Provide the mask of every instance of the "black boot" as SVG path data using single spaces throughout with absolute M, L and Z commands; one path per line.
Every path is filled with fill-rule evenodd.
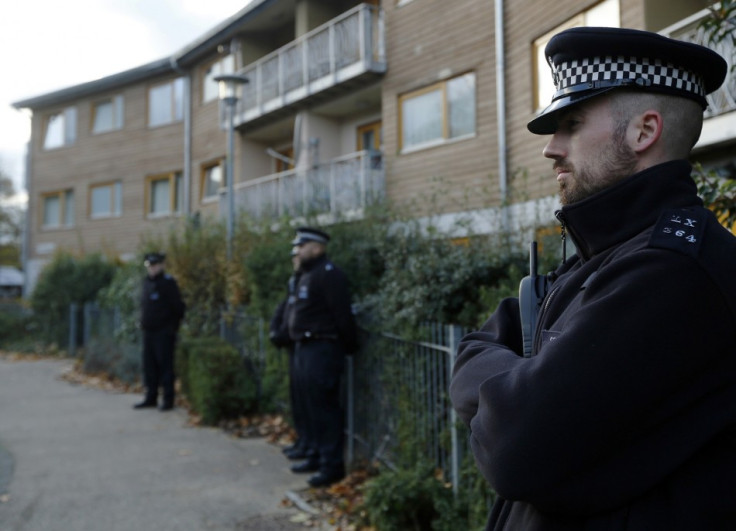
M 337 467 L 321 470 L 316 474 L 309 478 L 308 483 L 311 487 L 325 487 L 341 480 L 345 477 L 345 473 L 344 466 Z
M 157 400 L 153 399 L 146 398 L 144 401 L 134 405 L 133 408 L 136 409 L 153 408 L 157 407 Z

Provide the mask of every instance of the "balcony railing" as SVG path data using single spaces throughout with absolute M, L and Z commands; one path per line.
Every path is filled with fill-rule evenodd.
M 709 42 L 708 34 L 701 23 L 710 13 L 705 9 L 667 28 L 660 33 L 664 35 L 677 39 L 706 46 L 718 52 L 728 62 L 728 72 L 725 82 L 718 90 L 707 96 L 709 106 L 704 115 L 708 119 L 731 111 L 736 110 L 736 78 L 733 74 L 734 56 L 735 49 L 731 39 L 725 39 L 717 44 Z
M 237 73 L 248 78 L 250 83 L 242 87 L 242 96 L 238 104 L 236 123 L 241 124 L 253 120 L 313 95 L 366 74 L 383 74 L 386 70 L 382 9 L 365 4 L 361 4 L 242 69 Z
M 384 173 L 381 153 L 377 151 L 361 151 L 335 159 L 328 163 L 308 169 L 286 171 L 252 180 L 235 184 L 235 211 L 242 211 L 257 219 L 268 218 L 275 219 L 285 215 L 296 217 L 315 215 L 349 216 L 359 214 L 364 208 L 382 197 L 384 190 Z M 227 213 L 227 200 L 226 191 L 220 195 L 220 212 Z

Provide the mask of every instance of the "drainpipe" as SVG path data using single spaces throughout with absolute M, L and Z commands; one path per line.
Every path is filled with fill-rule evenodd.
M 191 151 L 192 125 L 191 110 L 192 106 L 191 75 L 180 67 L 174 57 L 170 57 L 170 64 L 174 71 L 184 76 L 184 160 L 183 177 L 184 189 L 183 194 L 184 198 L 183 213 L 185 216 L 189 216 L 191 209 Z
M 506 105 L 505 88 L 505 60 L 504 37 L 504 7 L 503 0 L 495 0 L 494 10 L 495 22 L 496 81 L 497 123 L 499 188 L 501 200 L 501 227 L 503 231 L 508 231 L 510 227 L 508 197 L 507 153 L 506 130 L 506 116 L 505 109 Z

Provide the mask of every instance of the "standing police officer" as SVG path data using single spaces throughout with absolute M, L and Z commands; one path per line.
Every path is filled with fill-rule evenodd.
M 302 390 L 298 388 L 298 376 L 295 372 L 294 359 L 295 344 L 289 336 L 288 325 L 288 317 L 296 301 L 296 287 L 301 272 L 299 266 L 298 248 L 294 247 L 291 252 L 293 272 L 287 283 L 287 296 L 277 307 L 271 320 L 270 325 L 269 339 L 277 347 L 286 349 L 288 353 L 289 391 L 291 414 L 297 436 L 297 439 L 294 444 L 284 449 L 284 454 L 290 459 L 297 460 L 309 458 L 314 452 L 308 433 L 307 416 L 305 409 L 306 404 Z
M 142 355 L 144 379 L 146 390 L 144 401 L 133 407 L 137 409 L 156 407 L 158 403 L 158 388 L 163 387 L 163 402 L 160 409 L 164 411 L 171 410 L 174 405 L 174 384 L 175 380 L 174 367 L 174 350 L 177 331 L 186 311 L 175 279 L 164 271 L 165 265 L 165 255 L 161 253 L 147 253 L 144 263 L 148 272 L 143 282 L 141 305 L 141 327 L 143 331 L 143 351 Z
M 340 382 L 344 367 L 346 353 L 357 351 L 357 328 L 351 308 L 347 277 L 328 258 L 325 253 L 329 236 L 323 231 L 307 227 L 300 227 L 292 244 L 297 248 L 301 273 L 296 286 L 296 300 L 288 316 L 289 336 L 295 344 L 294 372 L 298 379 L 297 387 L 302 390 L 306 407 L 308 431 L 317 452 L 303 463 L 292 468 L 294 472 L 318 472 L 307 481 L 313 487 L 325 486 L 340 480 L 345 474 L 343 455 L 343 434 L 344 418 L 340 400 Z

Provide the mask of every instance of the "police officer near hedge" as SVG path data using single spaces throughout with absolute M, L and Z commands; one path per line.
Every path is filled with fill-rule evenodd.
M 484 326 L 461 340 L 450 390 L 454 406 L 471 431 L 471 446 L 479 469 L 497 493 L 487 530 L 736 530 L 736 239 L 702 203 L 687 160 L 700 134 L 707 94 L 719 88 L 728 72 L 725 60 L 709 48 L 638 30 L 588 27 L 568 29 L 552 37 L 545 50 L 557 90 L 550 105 L 527 125 L 531 133 L 550 136 L 542 154 L 549 159 L 560 188 L 561 209 L 556 213 L 566 235 L 574 241 L 576 252 L 547 278 L 552 283 L 541 305 L 529 356 L 524 353 L 519 299 L 505 298 Z
M 143 333 L 143 349 L 142 356 L 145 392 L 145 398 L 141 403 L 134 405 L 136 409 L 158 407 L 159 386 L 163 392 L 163 401 L 159 409 L 166 411 L 173 409 L 175 396 L 174 351 L 177 333 L 185 312 L 185 305 L 182 300 L 176 280 L 165 272 L 165 253 L 153 252 L 145 255 L 144 264 L 147 270 L 142 289 L 140 325 Z
M 342 479 L 345 475 L 343 452 L 344 444 L 344 415 L 340 400 L 340 384 L 345 362 L 345 355 L 357 351 L 357 329 L 352 310 L 347 278 L 342 271 L 329 260 L 326 254 L 326 246 L 330 238 L 328 234 L 316 228 L 299 227 L 292 244 L 296 247 L 301 271 L 296 287 L 296 300 L 288 316 L 289 336 L 295 345 L 294 372 L 298 379 L 297 385 L 302 391 L 306 406 L 308 430 L 312 437 L 316 452 L 300 464 L 291 468 L 295 472 L 318 472 L 307 480 L 312 487 L 326 486 Z
M 288 325 L 289 315 L 293 308 L 296 301 L 296 288 L 301 272 L 299 265 L 298 247 L 293 247 L 291 251 L 291 257 L 293 272 L 287 283 L 287 296 L 279 303 L 270 321 L 269 338 L 274 346 L 285 349 L 288 354 L 289 394 L 291 414 L 297 436 L 295 443 L 283 449 L 283 453 L 290 459 L 295 460 L 307 459 L 315 453 L 314 446 L 310 441 L 307 422 L 306 403 L 304 392 L 298 385 L 299 377 L 295 370 L 294 355 L 295 345 L 289 335 Z

